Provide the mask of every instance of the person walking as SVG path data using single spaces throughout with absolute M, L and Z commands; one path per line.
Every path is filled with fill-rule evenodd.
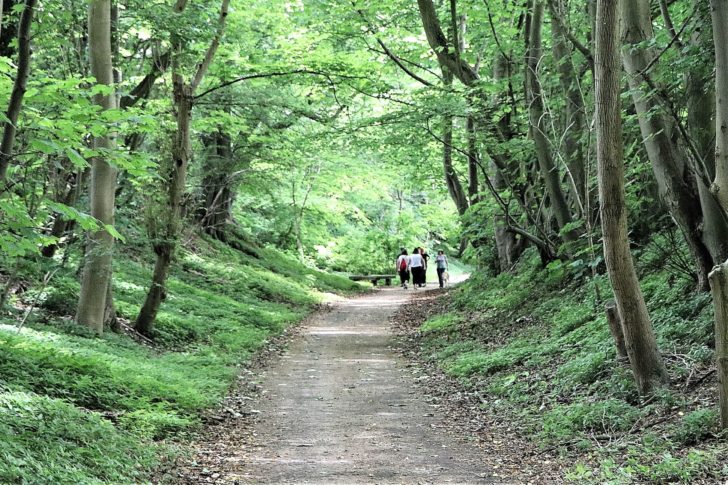
M 449 270 L 449 266 L 447 258 L 443 250 L 439 250 L 436 259 L 436 265 L 439 284 L 440 288 L 444 288 L 444 274 Z
M 412 255 L 409 258 L 409 263 L 412 276 L 413 288 L 420 286 L 424 278 L 424 260 L 419 252 L 419 248 L 415 248 Z
M 407 289 L 410 277 L 409 262 L 410 258 L 406 249 L 402 249 L 401 253 L 397 259 L 396 264 L 396 269 L 399 274 L 402 288 Z
M 427 273 L 429 260 L 430 256 L 426 252 L 425 248 L 421 247 L 419 249 L 419 253 L 423 259 L 423 272 L 421 282 L 421 286 L 426 286 L 427 282 Z

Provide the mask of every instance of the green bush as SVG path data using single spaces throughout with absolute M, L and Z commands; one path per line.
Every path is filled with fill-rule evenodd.
M 694 444 L 704 440 L 711 435 L 716 428 L 718 417 L 717 411 L 713 409 L 699 409 L 686 414 L 681 421 L 674 433 L 674 436 L 677 441 L 686 445 Z
M 628 431 L 640 415 L 640 410 L 622 401 L 611 399 L 594 402 L 580 402 L 568 405 L 561 405 L 549 411 L 544 415 L 542 435 L 548 439 L 560 439 L 571 438 L 580 432 L 613 433 L 617 431 Z

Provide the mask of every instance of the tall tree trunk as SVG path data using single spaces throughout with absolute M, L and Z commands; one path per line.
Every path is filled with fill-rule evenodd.
M 478 198 L 479 188 L 478 179 L 479 157 L 477 145 L 477 136 L 475 119 L 473 115 L 469 115 L 467 119 L 468 154 L 468 193 L 469 205 L 473 205 L 478 202 Z
M 563 153 L 570 176 L 569 184 L 573 201 L 572 206 L 577 215 L 582 212 L 588 192 L 586 182 L 586 167 L 581 138 L 586 129 L 585 114 L 585 108 L 566 33 L 562 24 L 566 11 L 563 0 L 553 0 L 548 3 L 550 15 L 555 20 L 551 22 L 553 42 L 552 48 L 559 75 L 560 85 L 565 97 L 565 110 L 563 114 Z
M 723 210 L 728 214 L 728 0 L 710 0 L 713 35 L 715 50 L 716 94 L 716 137 L 715 156 L 716 170 L 714 182 L 711 189 L 715 194 Z
M 234 193 L 231 169 L 233 164 L 231 141 L 230 136 L 223 131 L 218 131 L 208 138 L 208 153 L 206 158 L 202 188 L 202 196 L 204 200 L 202 211 L 201 224 L 204 231 L 219 240 L 225 241 L 225 229 L 231 218 L 232 205 L 234 200 Z
M 597 0 L 596 60 L 595 67 L 598 177 L 605 260 L 610 280 L 621 319 L 629 358 L 639 392 L 643 394 L 648 393 L 667 379 L 666 370 L 658 350 L 652 327 L 629 249 L 627 218 L 625 199 L 622 137 L 621 126 L 620 79 L 621 74 L 618 43 L 619 25 L 619 0 Z
M 182 198 L 186 183 L 187 169 L 190 157 L 190 136 L 193 93 L 190 85 L 184 82 L 182 75 L 175 71 L 173 75 L 173 95 L 177 121 L 177 128 L 172 148 L 172 156 L 167 179 L 167 198 L 161 235 L 153 246 L 154 251 L 157 256 L 151 285 L 135 323 L 135 329 L 144 335 L 151 336 L 154 322 L 160 306 L 166 295 L 166 281 L 174 252 L 176 248 L 181 221 L 182 205 Z
M 4 182 L 12 158 L 18 120 L 21 109 L 30 70 L 31 53 L 30 38 L 30 32 L 37 0 L 26 0 L 18 28 L 18 64 L 16 76 L 5 116 L 7 119 L 4 124 L 2 141 L 0 143 L 0 183 Z
M 509 230 L 509 226 L 506 214 L 498 212 L 494 217 L 494 233 L 500 273 L 509 271 L 514 265 L 520 255 L 519 245 L 514 232 Z M 509 60 L 498 52 L 493 64 L 493 77 L 496 82 L 506 79 L 510 74 Z M 491 179 L 494 189 L 500 193 L 510 188 L 504 179 L 503 170 L 509 168 L 506 166 L 500 167 L 493 161 L 490 168 L 493 175 Z M 498 132 L 506 143 L 513 138 L 513 132 L 509 114 L 505 114 L 498 122 Z M 507 95 L 503 93 L 495 97 L 494 105 L 506 102 Z M 511 161 L 506 159 L 505 163 Z M 508 172 L 508 176 L 513 175 Z
M 686 167 L 684 155 L 677 144 L 671 137 L 672 128 L 671 124 L 649 92 L 643 88 L 642 75 L 655 57 L 654 48 L 643 46 L 654 38 L 649 0 L 622 1 L 622 17 L 624 25 L 622 57 L 625 69 L 629 76 L 629 83 L 645 147 L 660 189 L 661 195 L 675 221 L 685 236 L 695 263 L 698 288 L 702 291 L 707 291 L 708 287 L 707 275 L 712 265 L 712 258 L 702 239 L 701 231 L 703 216 L 695 180 Z
M 529 119 L 530 131 L 533 138 L 541 176 L 544 182 L 554 216 L 560 230 L 572 222 L 571 213 L 561 186 L 561 179 L 558 168 L 554 162 L 550 144 L 546 133 L 548 129 L 544 109 L 543 95 L 538 77 L 538 70 L 542 55 L 542 30 L 544 11 L 544 5 L 542 0 L 533 0 L 533 6 L 529 37 L 529 45 L 527 57 L 526 78 L 527 100 L 529 107 Z M 575 241 L 578 237 L 578 233 L 574 230 L 567 230 L 563 236 L 566 241 Z
M 103 333 L 106 305 L 107 292 L 112 272 L 112 264 L 113 236 L 103 228 L 91 233 L 88 238 L 84 269 L 82 274 L 80 295 L 76 320 L 80 324 L 85 325 L 99 333 Z M 90 0 L 88 12 L 88 22 L 91 70 L 97 83 L 108 86 L 113 85 L 113 74 L 110 29 L 110 0 Z M 99 155 L 92 162 L 90 199 L 91 215 L 105 225 L 113 225 L 114 218 L 115 193 L 117 170 Z M 115 93 L 95 96 L 95 101 L 104 111 L 117 108 L 117 98 Z M 105 151 L 112 150 L 116 147 L 115 135 L 111 133 L 94 139 L 94 146 Z
M 182 215 L 182 200 L 186 183 L 187 171 L 191 153 L 190 141 L 191 119 L 194 96 L 210 65 L 220 44 L 225 28 L 230 0 L 222 0 L 216 32 L 191 81 L 187 84 L 179 71 L 179 58 L 174 61 L 174 70 L 172 75 L 173 91 L 173 100 L 177 125 L 176 133 L 172 145 L 169 173 L 167 175 L 167 196 L 161 237 L 153 246 L 157 258 L 152 278 L 152 283 L 135 322 L 135 329 L 146 336 L 152 336 L 156 316 L 166 293 L 166 281 L 173 256 L 177 245 Z M 175 11 L 181 14 L 187 2 L 178 2 L 175 7 Z M 180 46 L 176 45 L 173 50 L 178 57 L 181 53 Z
M 715 267 L 710 274 L 711 290 L 713 298 L 715 313 L 715 353 L 718 383 L 720 426 L 723 430 L 728 429 L 728 261 Z
M 704 64 L 697 66 L 686 74 L 687 110 L 687 118 L 689 133 L 703 159 L 709 181 L 715 178 L 715 123 L 714 118 L 716 105 L 715 98 L 715 86 L 710 83 L 714 60 L 709 55 Z M 702 238 L 712 257 L 713 264 L 718 264 L 728 259 L 728 221 L 716 199 L 710 192 L 710 188 L 704 181 L 703 177 L 697 177 L 697 185 L 704 218 Z M 710 25 L 705 25 L 702 14 L 695 15 L 700 23 L 689 40 L 696 52 L 709 52 L 711 47 Z M 693 8 L 702 9 L 702 0 L 693 0 Z
M 453 116 L 447 112 L 442 118 L 443 158 L 443 170 L 449 193 L 456 206 L 458 212 L 461 216 L 467 211 L 468 205 L 467 197 L 453 165 L 453 135 L 454 127 Z M 446 88 L 450 89 L 453 79 L 453 74 L 444 66 L 442 70 Z

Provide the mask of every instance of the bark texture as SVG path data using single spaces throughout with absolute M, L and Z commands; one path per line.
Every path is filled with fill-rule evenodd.
M 103 228 L 88 235 L 84 269 L 82 274 L 80 295 L 76 319 L 79 324 L 87 326 L 99 334 L 103 332 L 107 300 L 107 291 L 110 283 L 112 270 L 112 255 L 114 239 L 110 233 Z M 88 10 L 88 22 L 91 71 L 97 83 L 109 86 L 114 84 L 113 76 L 110 20 L 111 4 L 110 0 L 91 0 Z M 92 162 L 90 192 L 91 215 L 105 225 L 113 225 L 114 218 L 115 193 L 117 170 L 102 157 L 96 157 Z M 96 95 L 95 101 L 104 111 L 117 108 L 117 97 L 115 93 L 107 95 Z M 111 133 L 93 140 L 95 147 L 111 151 L 116 147 L 115 135 Z
M 721 429 L 728 429 L 728 262 L 715 267 L 710 274 L 710 281 L 715 311 L 715 347 L 718 381 L 719 403 Z
M 716 98 L 716 137 L 715 156 L 716 170 L 714 182 L 711 188 L 719 202 L 724 212 L 728 213 L 728 0 L 710 0 L 713 35 L 715 48 Z
M 562 151 L 569 173 L 573 210 L 577 213 L 581 213 L 587 194 L 585 160 L 581 140 L 582 135 L 586 130 L 585 109 L 579 83 L 568 42 L 566 27 L 562 23 L 566 10 L 563 0 L 553 0 L 548 3 L 550 14 L 553 20 L 551 24 L 553 42 L 552 49 L 558 72 L 560 85 L 565 97 L 565 109 L 562 115 L 563 142 Z
M 637 277 L 629 247 L 625 199 L 620 94 L 619 30 L 619 0 L 598 0 L 597 5 L 597 20 L 595 70 L 598 177 L 605 261 L 618 310 L 621 317 L 627 351 L 639 393 L 648 393 L 667 379 L 666 369 L 658 350 L 652 326 Z
M 526 78 L 527 101 L 529 106 L 530 131 L 535 144 L 535 148 L 541 176 L 544 182 L 554 217 L 560 230 L 572 222 L 571 213 L 561 186 L 561 179 L 559 171 L 554 161 L 550 143 L 547 136 L 547 127 L 543 96 L 538 75 L 539 66 L 542 56 L 542 29 L 544 13 L 544 3 L 540 0 L 534 0 L 529 35 L 529 46 L 527 55 Z M 565 240 L 576 240 L 579 234 L 573 230 L 569 230 L 563 235 Z
M 685 165 L 685 155 L 672 137 L 672 124 L 649 89 L 643 89 L 644 73 L 656 55 L 654 48 L 643 46 L 654 38 L 649 0 L 622 1 L 622 19 L 624 24 L 622 57 L 625 69 L 629 76 L 629 83 L 645 147 L 658 183 L 661 197 L 667 206 L 671 215 L 685 236 L 695 263 L 699 290 L 708 290 L 707 274 L 712 266 L 711 255 L 702 238 L 702 226 L 703 214 L 695 180 Z
M 709 58 L 702 64 L 697 66 L 686 74 L 687 114 L 687 122 L 690 135 L 703 160 L 703 165 L 707 171 L 707 177 L 696 177 L 699 196 L 703 214 L 703 225 L 702 238 L 711 255 L 715 265 L 728 259 L 728 221 L 715 196 L 710 193 L 710 186 L 704 179 L 713 180 L 715 176 L 715 139 L 716 127 L 714 116 L 716 107 L 715 86 L 712 79 L 713 59 Z M 709 20 L 698 13 L 695 21 L 700 23 L 691 35 L 690 42 L 697 52 L 709 52 L 712 48 Z M 702 0 L 693 0 L 693 8 L 700 12 Z
M 18 28 L 18 57 L 17 72 L 6 113 L 7 120 L 4 124 L 2 141 L 0 143 L 0 183 L 6 179 L 9 166 L 12 159 L 18 121 L 30 71 L 31 57 L 31 46 L 30 31 L 34 16 L 37 0 L 26 0 Z
M 620 359 L 628 359 L 628 356 L 622 326 L 622 321 L 615 301 L 611 300 L 605 306 L 605 311 L 609 328 L 615 342 L 615 346 L 617 350 L 617 357 Z
M 151 284 L 144 302 L 135 322 L 135 329 L 144 335 L 152 336 L 157 313 L 166 295 L 166 281 L 179 237 L 179 228 L 182 222 L 182 203 L 191 151 L 190 136 L 192 111 L 195 92 L 201 83 L 216 53 L 225 29 L 230 0 L 222 0 L 216 32 L 190 83 L 186 82 L 179 70 L 178 59 L 173 62 L 174 70 L 172 75 L 173 91 L 173 102 L 177 124 L 177 128 L 172 145 L 170 165 L 166 178 L 167 191 L 166 204 L 161 228 L 153 248 L 157 256 Z M 173 9 L 180 14 L 186 6 L 186 1 L 179 0 Z M 177 44 L 173 50 L 177 56 L 181 53 L 181 47 Z

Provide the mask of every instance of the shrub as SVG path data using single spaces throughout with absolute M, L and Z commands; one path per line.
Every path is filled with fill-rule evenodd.
M 610 399 L 604 401 L 592 402 L 579 402 L 569 405 L 561 405 L 546 413 L 543 420 L 543 429 L 542 433 L 546 439 L 562 439 L 571 437 L 580 432 L 590 431 L 600 433 L 612 433 L 616 431 L 627 431 L 640 416 L 640 410 L 620 400 Z
M 687 445 L 694 444 L 704 440 L 711 435 L 716 426 L 718 419 L 716 410 L 712 409 L 699 409 L 686 414 L 682 419 L 674 433 L 674 437 L 680 442 Z

